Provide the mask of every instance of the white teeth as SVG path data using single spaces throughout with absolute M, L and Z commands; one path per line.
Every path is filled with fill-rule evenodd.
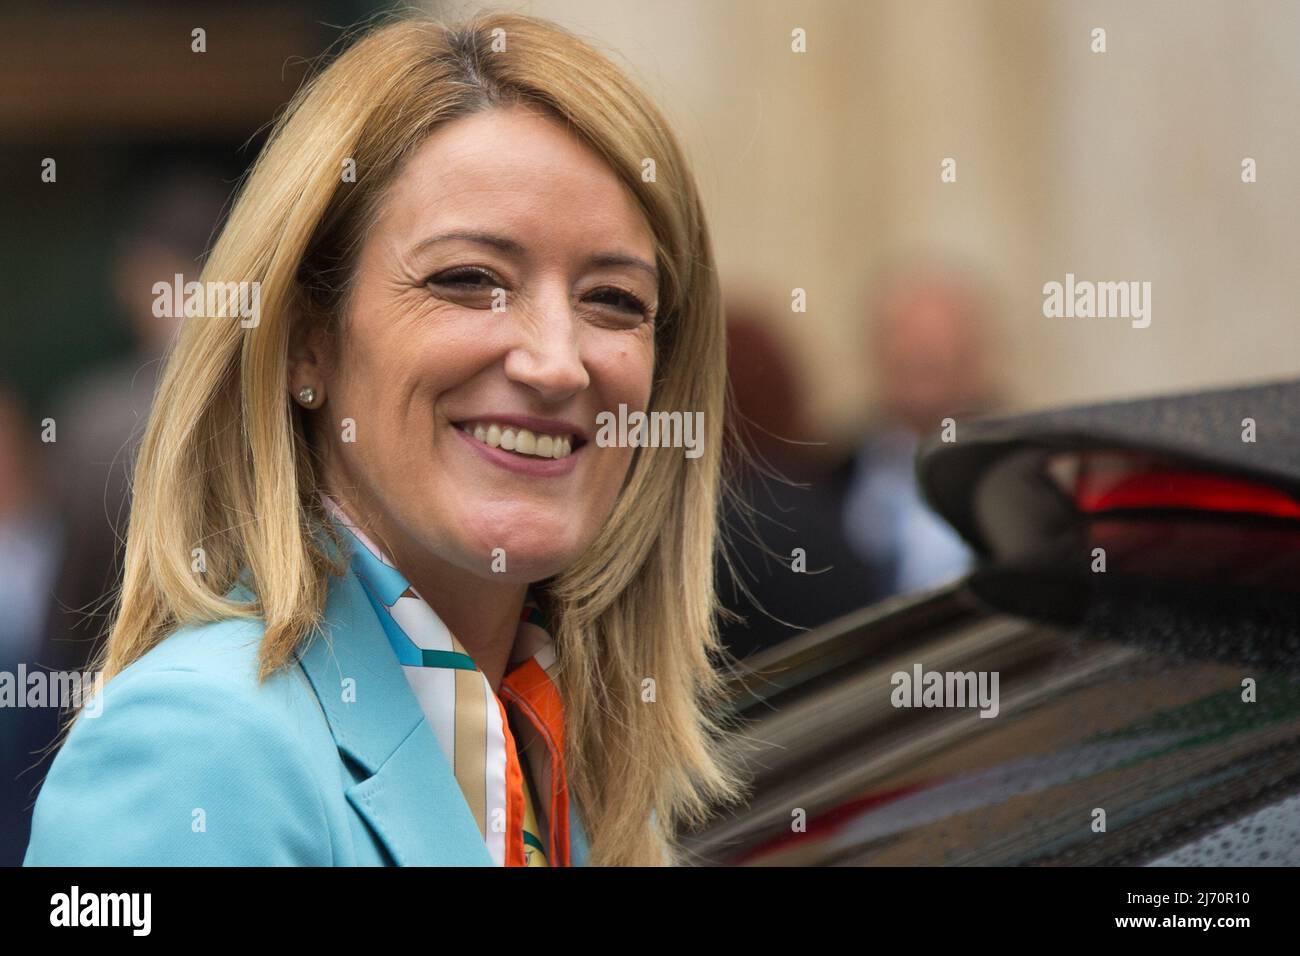
M 459 426 L 478 440 L 494 448 L 498 447 L 516 454 L 552 459 L 562 459 L 572 453 L 572 441 L 570 436 L 538 434 L 529 430 L 489 423 L 476 422 Z

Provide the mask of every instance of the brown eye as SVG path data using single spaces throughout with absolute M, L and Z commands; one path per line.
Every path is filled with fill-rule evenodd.
M 609 305 L 618 311 L 633 315 L 649 316 L 649 307 L 639 296 L 621 289 L 613 288 L 604 288 L 592 294 L 592 300 Z
M 440 273 L 427 279 L 425 284 L 463 291 L 478 292 L 500 287 L 501 283 L 493 276 L 484 270 L 473 268 L 459 268 Z

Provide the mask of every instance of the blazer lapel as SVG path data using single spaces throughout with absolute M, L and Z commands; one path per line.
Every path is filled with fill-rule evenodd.
M 351 572 L 332 578 L 322 628 L 310 637 L 298 660 L 317 694 L 338 747 L 371 775 L 347 790 L 347 798 L 373 830 L 398 865 L 490 865 L 494 864 L 452 770 L 411 689 L 358 579 Z

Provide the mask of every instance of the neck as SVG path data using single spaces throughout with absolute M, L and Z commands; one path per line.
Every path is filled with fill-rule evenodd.
M 495 692 L 504 676 L 514 644 L 527 590 L 527 583 L 495 580 L 471 573 L 422 548 L 371 510 L 356 504 L 332 490 L 329 495 L 343 510 L 389 558 L 423 600 L 429 605 L 474 661 Z
M 436 558 L 428 557 L 422 562 L 413 562 L 410 572 L 395 555 L 394 560 L 420 596 L 426 601 L 470 655 L 495 692 L 503 679 L 516 638 L 527 589 L 527 584 L 492 581 L 472 574 Z

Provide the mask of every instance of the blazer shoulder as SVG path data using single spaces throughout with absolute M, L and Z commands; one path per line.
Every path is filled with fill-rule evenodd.
M 260 622 L 240 618 L 181 628 L 107 682 L 82 710 L 54 760 L 35 807 L 26 865 L 246 865 L 329 864 L 332 854 L 319 767 L 303 725 L 319 706 L 298 667 L 287 668 L 259 683 L 256 655 L 264 628 Z
M 259 618 L 229 618 L 216 621 L 197 623 L 180 627 L 164 638 L 155 646 L 121 671 L 114 680 L 122 680 L 138 674 L 167 670 L 194 671 L 243 683 L 256 674 L 258 652 L 265 632 L 265 623 Z

